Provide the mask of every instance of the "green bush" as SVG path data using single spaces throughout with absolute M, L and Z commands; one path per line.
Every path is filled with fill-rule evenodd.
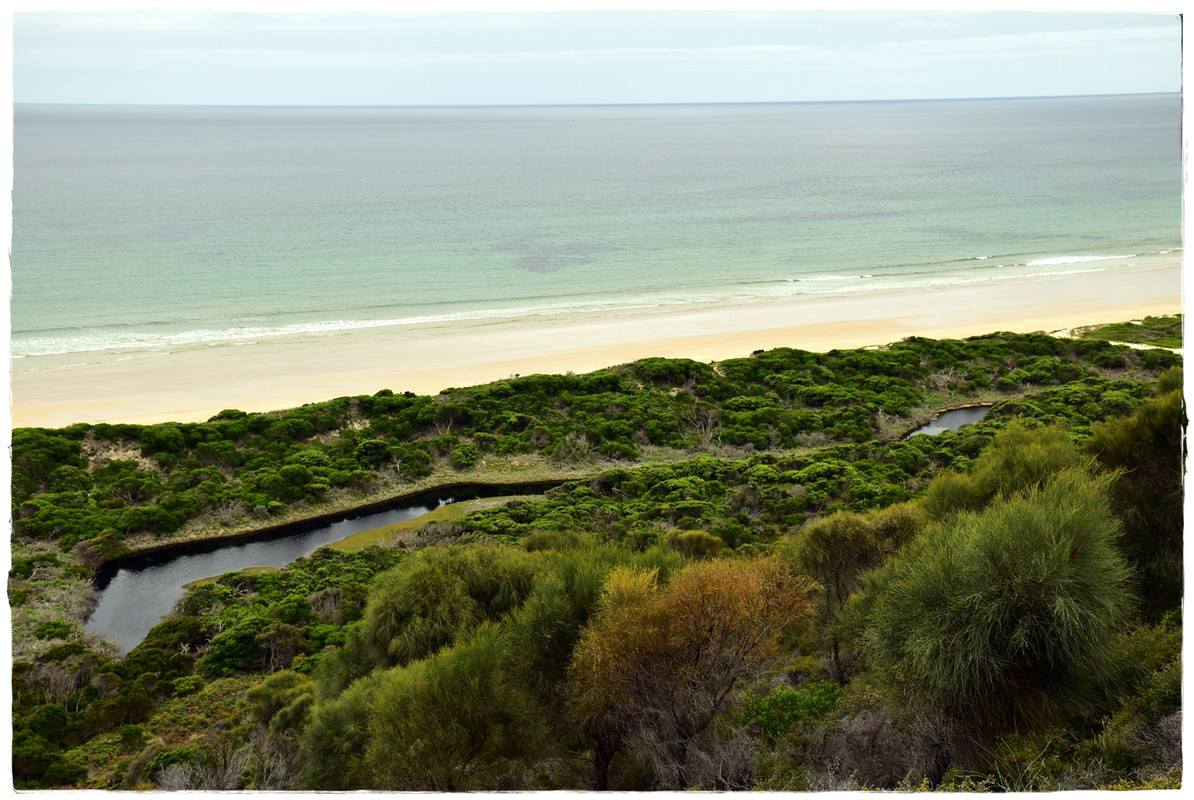
M 911 695 L 910 703 L 923 703 L 980 730 L 999 730 L 1011 725 L 1036 725 L 1066 711 L 1079 713 L 1090 708 L 1094 688 L 1114 670 L 1111 643 L 1130 612 L 1129 571 L 1117 549 L 1120 528 L 1107 503 L 1109 479 L 1070 469 L 1051 478 L 1043 487 L 993 502 L 985 511 L 956 514 L 931 527 L 866 578 L 865 589 L 852 602 L 864 621 L 862 645 L 870 666 Z
M 146 763 L 143 774 L 147 779 L 152 780 L 165 768 L 172 765 L 189 763 L 194 760 L 197 754 L 195 748 L 188 746 L 181 746 L 164 750 L 155 755 Z
M 429 659 L 386 672 L 373 701 L 364 761 L 368 774 L 368 787 L 388 791 L 465 791 L 492 785 L 495 771 L 508 770 L 521 759 L 540 758 L 547 743 L 533 705 L 520 687 L 504 680 L 502 643 L 496 626 L 486 624 L 477 630 L 468 642 L 444 650 Z
M 1170 391 L 1140 406 L 1131 416 L 1096 425 L 1086 448 L 1103 467 L 1120 471 L 1111 489 L 1117 513 L 1125 524 L 1125 534 L 1121 544 L 1127 557 L 1137 572 L 1135 586 L 1141 597 L 1146 618 L 1157 619 L 1167 611 L 1179 608 L 1183 592 L 1184 470 L 1184 436 L 1186 418 L 1182 393 L 1179 389 Z M 1166 383 L 1180 379 L 1181 370 L 1166 375 Z
M 1063 427 L 1053 426 L 1031 430 L 1014 421 L 995 436 L 968 474 L 951 473 L 940 476 L 931 483 L 925 496 L 924 507 L 931 517 L 939 519 L 952 512 L 979 509 L 996 497 L 1008 497 L 1017 492 L 1038 487 L 1052 474 L 1080 463 L 1082 459 L 1080 452 Z
M 63 620 L 49 620 L 38 625 L 33 631 L 33 635 L 40 640 L 53 639 L 66 639 L 75 629 L 74 625 Z
M 275 715 L 284 708 L 303 696 L 315 696 L 316 684 L 309 676 L 287 670 L 276 673 L 247 691 L 245 695 L 246 704 L 256 719 L 267 726 Z
M 200 672 L 207 680 L 253 669 L 261 662 L 264 654 L 255 639 L 267 625 L 267 621 L 260 619 L 246 619 L 236 626 L 219 634 L 212 639 L 209 649 L 200 662 Z
M 475 466 L 480 456 L 480 452 L 476 446 L 470 443 L 463 443 L 454 447 L 451 452 L 450 459 L 452 465 L 455 469 L 463 471 L 470 469 Z
M 723 541 L 718 537 L 703 530 L 684 530 L 670 532 L 663 537 L 663 544 L 690 559 L 708 559 L 720 555 L 725 546 Z
M 202 689 L 205 684 L 204 679 L 200 676 L 192 675 L 176 678 L 171 684 L 175 694 L 180 697 L 192 694 Z
M 146 732 L 144 726 L 136 724 L 122 726 L 119 731 L 122 750 L 126 752 L 133 750 L 137 748 L 144 743 L 146 736 Z
M 775 744 L 800 722 L 815 722 L 822 719 L 835 708 L 842 689 L 839 684 L 827 681 L 811 681 L 796 689 L 789 687 L 775 687 L 766 695 L 758 694 L 749 696 L 743 704 L 742 714 L 745 721 L 754 723 L 765 738 Z

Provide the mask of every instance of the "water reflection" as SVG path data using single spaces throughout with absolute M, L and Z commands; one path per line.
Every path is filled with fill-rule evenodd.
M 990 410 L 992 405 L 985 405 L 954 409 L 943 412 L 929 423 L 907 434 L 904 438 L 920 434 L 935 435 L 947 431 L 955 431 L 965 425 L 979 422 Z
M 251 567 L 280 567 L 312 553 L 319 547 L 367 530 L 413 519 L 446 504 L 449 500 L 439 500 L 335 522 L 309 531 L 275 539 L 219 546 L 209 552 L 161 557 L 156 563 L 148 559 L 133 566 L 120 568 L 107 584 L 102 586 L 99 602 L 86 624 L 89 629 L 115 642 L 125 653 L 134 648 L 183 596 L 186 583 Z

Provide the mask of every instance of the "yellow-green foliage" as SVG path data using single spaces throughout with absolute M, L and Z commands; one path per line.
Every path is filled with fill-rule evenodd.
M 371 701 L 384 683 L 386 671 L 378 671 L 357 680 L 335 698 L 319 702 L 311 709 L 310 717 L 302 736 L 302 750 L 305 763 L 304 784 L 310 788 L 347 791 L 372 785 L 363 764 L 363 756 L 369 741 L 369 723 L 371 716 Z
M 529 553 L 506 547 L 475 545 L 467 547 L 430 548 L 423 550 L 397 568 L 380 576 L 374 584 L 361 633 L 379 666 L 398 665 L 433 654 L 485 620 L 496 620 L 519 605 L 531 591 L 537 560 Z
M 1182 771 L 1180 767 L 1167 774 L 1150 776 L 1134 779 L 1121 779 L 1095 788 L 1100 790 L 1115 791 L 1164 790 L 1180 790 L 1182 786 Z
M 918 503 L 906 503 L 870 513 L 839 512 L 807 526 L 777 548 L 778 554 L 796 573 L 810 577 L 818 583 L 818 600 L 819 618 L 815 633 L 828 656 L 828 669 L 834 679 L 843 681 L 854 656 L 843 652 L 837 616 L 847 599 L 858 587 L 860 575 L 866 570 L 876 567 L 888 556 L 914 539 L 925 523 L 925 515 Z
M 979 509 L 996 497 L 1006 498 L 1017 492 L 1040 486 L 1051 474 L 1082 463 L 1080 452 L 1063 427 L 1049 427 L 1030 430 L 1014 422 L 997 434 L 967 474 L 950 473 L 936 478 L 930 485 L 924 499 L 924 508 L 933 519 L 940 519 L 953 512 Z
M 531 702 L 522 687 L 504 679 L 502 645 L 497 627 L 486 622 L 467 641 L 420 661 L 384 673 L 372 700 L 364 762 L 369 788 L 391 791 L 466 791 L 494 784 L 498 770 L 509 771 L 511 779 L 517 780 L 516 762 L 521 758 L 544 755 L 545 734 Z
M 663 544 L 691 559 L 707 559 L 721 554 L 725 547 L 724 542 L 719 537 L 702 530 L 677 530 L 668 532 L 663 538 Z
M 268 725 L 277 713 L 301 697 L 315 695 L 316 683 L 308 676 L 287 670 L 273 674 L 246 692 L 245 699 L 250 711 L 259 722 Z
M 610 753 L 626 741 L 640 758 L 652 765 L 661 788 L 675 789 L 698 785 L 734 788 L 734 771 L 744 766 L 721 762 L 722 754 L 709 735 L 719 715 L 731 709 L 735 685 L 758 678 L 776 657 L 781 631 L 811 614 L 810 586 L 775 559 L 720 559 L 689 565 L 663 586 L 651 571 L 621 570 L 610 573 L 596 618 L 583 632 L 575 651 L 569 675 L 572 715 L 578 727 L 592 738 L 598 752 Z M 702 773 L 711 766 L 725 784 L 702 783 Z M 602 769 L 598 764 L 598 788 L 603 788 Z

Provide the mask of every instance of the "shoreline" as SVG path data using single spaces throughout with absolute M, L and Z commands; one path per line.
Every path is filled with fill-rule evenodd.
M 445 389 L 538 373 L 584 373 L 653 356 L 711 361 L 747 356 L 755 350 L 788 347 L 813 351 L 881 346 L 912 336 L 954 339 L 1000 331 L 1051 331 L 1182 312 L 1181 252 L 1166 256 L 1137 258 L 1102 270 L 1006 281 L 860 293 L 807 295 L 694 308 L 656 308 L 597 319 L 583 315 L 519 319 L 475 325 L 396 326 L 268 338 L 256 342 L 192 347 L 171 352 L 45 356 L 10 360 L 11 425 L 59 428 L 79 422 L 199 422 L 231 407 L 251 412 L 276 411 L 344 396 L 372 394 L 382 389 L 434 395 Z

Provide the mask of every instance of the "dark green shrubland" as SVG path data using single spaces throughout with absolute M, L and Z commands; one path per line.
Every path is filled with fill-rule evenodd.
M 290 789 L 897 788 L 1039 789 L 1168 786 L 1180 781 L 1181 431 L 1180 358 L 1165 351 L 1133 351 L 1101 341 L 1000 334 L 960 341 L 909 340 L 881 350 L 810 353 L 780 349 L 714 365 L 655 358 L 585 376 L 529 376 L 429 397 L 385 391 L 267 415 L 228 410 L 201 424 L 99 425 L 13 432 L 14 554 L 8 592 L 14 604 L 13 769 L 19 787 Z M 588 474 L 541 496 L 475 512 L 408 537 L 405 548 L 323 549 L 278 571 L 231 573 L 191 588 L 172 614 L 123 659 L 87 635 L 62 600 L 80 593 L 93 568 L 130 547 L 196 530 L 268 525 L 271 516 L 310 512 L 462 471 L 481 476 L 505 459 L 533 459 L 543 470 L 577 464 Z M 982 423 L 938 436 L 897 437 L 934 408 L 977 399 L 996 403 Z

